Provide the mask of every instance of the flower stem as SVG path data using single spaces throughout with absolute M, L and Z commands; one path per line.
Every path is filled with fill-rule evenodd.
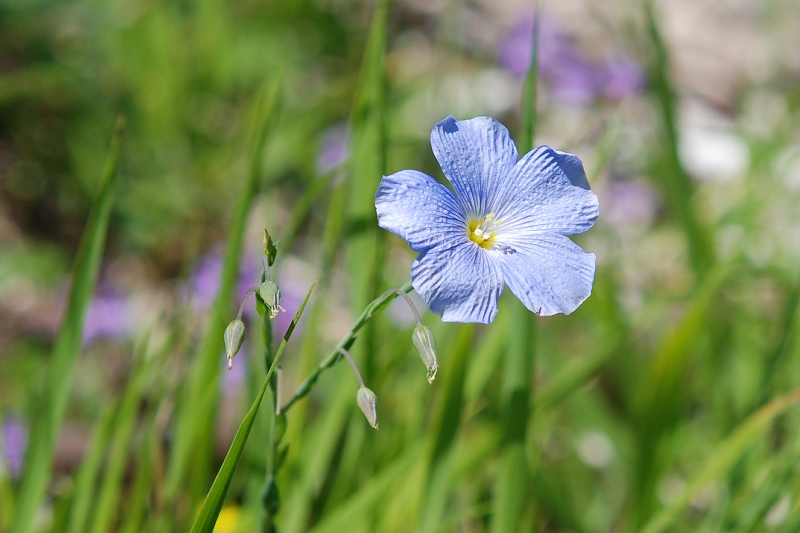
M 413 289 L 410 280 L 398 289 L 388 291 L 369 303 L 348 331 L 336 345 L 329 350 L 324 358 L 310 374 L 300 384 L 293 395 L 280 410 L 284 413 L 297 401 L 310 393 L 323 371 L 331 367 L 343 357 L 339 349 L 347 349 L 351 347 L 355 340 L 359 330 L 373 318 L 375 314 L 382 310 L 393 300 L 397 297 L 398 293 L 408 293 Z
M 344 355 L 352 367 L 355 373 L 359 383 L 360 387 L 366 387 L 361 373 L 351 354 L 343 348 L 337 347 L 337 351 L 343 355 Z
M 236 318 L 237 320 L 241 320 L 244 310 L 246 304 L 251 294 L 254 294 L 258 289 L 254 287 L 250 289 L 245 295 L 240 305 Z
M 405 292 L 399 289 L 390 289 L 385 293 L 381 296 L 384 296 L 391 293 L 395 293 L 403 298 L 406 302 L 410 308 L 414 316 L 417 326 L 422 326 L 420 315 L 412 299 L 408 296 L 407 292 Z

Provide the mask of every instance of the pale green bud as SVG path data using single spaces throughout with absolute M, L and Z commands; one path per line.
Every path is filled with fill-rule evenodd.
M 229 371 L 232 367 L 232 361 L 244 342 L 245 334 L 245 326 L 241 319 L 237 319 L 229 323 L 224 333 L 224 341 Z
M 374 392 L 365 387 L 361 387 L 357 393 L 357 401 L 358 405 L 364 414 L 372 428 L 377 429 L 378 427 L 377 414 L 377 398 Z
M 285 311 L 280 305 L 280 301 L 281 293 L 279 288 L 274 282 L 267 280 L 262 283 L 259 289 L 259 295 L 262 300 L 269 310 L 269 318 L 275 318 L 279 311 Z
M 438 363 L 436 353 L 436 344 L 435 339 L 431 331 L 423 325 L 419 325 L 415 329 L 412 336 L 413 343 L 418 351 L 420 356 L 426 367 L 427 371 L 427 379 L 430 384 L 434 381 L 438 368 Z
M 264 231 L 264 237 L 263 241 L 265 258 L 267 258 L 267 262 L 268 266 L 272 266 L 274 263 L 276 258 L 277 252 L 278 243 L 273 241 L 270 235 L 266 229 Z

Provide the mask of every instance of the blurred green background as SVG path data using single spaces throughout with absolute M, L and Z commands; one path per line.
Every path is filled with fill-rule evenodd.
M 442 179 L 428 142 L 431 126 L 451 113 L 460 119 L 489 114 L 502 121 L 520 142 L 523 80 L 530 56 L 534 6 L 521 0 L 394 0 L 382 20 L 374 2 L 351 0 L 182 0 L 0 0 L 0 531 L 11 531 L 31 425 L 43 391 L 75 261 L 119 113 L 128 118 L 117 165 L 118 182 L 96 289 L 88 304 L 80 353 L 73 369 L 47 490 L 35 517 L 34 531 L 171 531 L 189 528 L 264 374 L 257 315 L 247 308 L 248 342 L 231 372 L 225 372 L 221 331 L 212 315 L 226 244 L 244 238 L 233 295 L 220 311 L 228 322 L 246 289 L 259 283 L 263 227 L 282 245 L 274 273 L 285 298 L 274 330 L 281 336 L 314 279 L 322 281 L 284 356 L 278 396 L 286 398 L 375 296 L 406 281 L 414 254 L 403 241 L 379 230 L 371 202 L 382 174 L 414 167 Z M 440 374 L 431 386 L 410 341 L 414 322 L 401 301 L 394 301 L 352 347 L 378 400 L 380 431 L 371 431 L 355 404 L 356 380 L 345 363 L 323 373 L 314 391 L 287 414 L 286 455 L 276 477 L 282 500 L 274 521 L 279 531 L 544 531 L 548 532 L 675 531 L 800 531 L 800 413 L 796 407 L 800 368 L 800 5 L 793 0 L 676 0 L 665 2 L 565 0 L 540 2 L 536 143 L 579 154 L 602 209 L 595 228 L 575 240 L 599 259 L 593 294 L 572 316 L 536 319 L 534 336 L 523 335 L 531 363 L 522 436 L 515 434 L 505 359 L 521 335 L 508 294 L 492 326 L 445 325 L 429 311 L 422 318 L 438 337 Z M 267 530 L 261 500 L 271 408 L 264 403 L 216 526 L 219 532 Z M 196 420 L 203 443 L 186 451 L 186 475 L 170 474 L 183 420 Z M 207 330 L 219 364 L 191 386 Z M 251 175 L 255 187 L 244 228 L 234 236 L 237 202 Z M 508 442 L 523 442 L 515 485 L 503 485 Z M 255 148 L 270 90 L 278 90 L 263 152 Z M 519 508 L 508 510 L 505 490 L 513 490 Z

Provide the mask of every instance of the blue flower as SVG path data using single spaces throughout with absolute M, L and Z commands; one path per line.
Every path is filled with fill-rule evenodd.
M 404 170 L 383 178 L 376 194 L 376 206 L 379 225 L 406 240 L 419 255 L 411 267 L 412 286 L 433 311 L 441 315 L 444 321 L 491 323 L 498 311 L 497 302 L 506 284 L 528 309 L 539 315 L 570 314 L 591 294 L 596 259 L 594 254 L 587 254 L 566 236 L 587 231 L 598 217 L 598 200 L 590 188 L 581 162 L 576 156 L 541 146 L 520 159 L 507 128 L 488 116 L 458 122 L 451 115 L 434 126 L 431 136 L 432 149 L 455 193 L 426 174 L 413 170 Z

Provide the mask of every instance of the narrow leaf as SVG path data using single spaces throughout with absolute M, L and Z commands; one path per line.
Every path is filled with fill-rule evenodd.
M 11 530 L 17 533 L 26 533 L 31 531 L 34 519 L 45 493 L 50 476 L 55 448 L 65 409 L 74 365 L 80 352 L 85 312 L 93 295 L 101 261 L 117 183 L 116 167 L 125 119 L 120 115 L 101 178 L 97 197 L 91 209 L 74 268 L 71 288 L 66 310 L 56 339 L 44 389 L 34 414 L 28 449 Z
M 264 395 L 266 392 L 273 374 L 291 335 L 302 314 L 316 284 L 314 282 L 290 324 L 278 349 L 257 396 L 237 431 L 229 450 L 207 496 L 202 508 L 192 528 L 190 533 L 213 533 L 214 528 L 235 472 L 237 466 Z
M 747 419 L 728 437 L 715 448 L 702 468 L 674 502 L 656 515 L 639 531 L 643 533 L 659 533 L 667 529 L 674 521 L 695 495 L 704 488 L 711 481 L 718 478 L 730 469 L 758 439 L 764 437 L 775 418 L 794 405 L 800 402 L 800 387 L 772 401 L 754 413 Z

